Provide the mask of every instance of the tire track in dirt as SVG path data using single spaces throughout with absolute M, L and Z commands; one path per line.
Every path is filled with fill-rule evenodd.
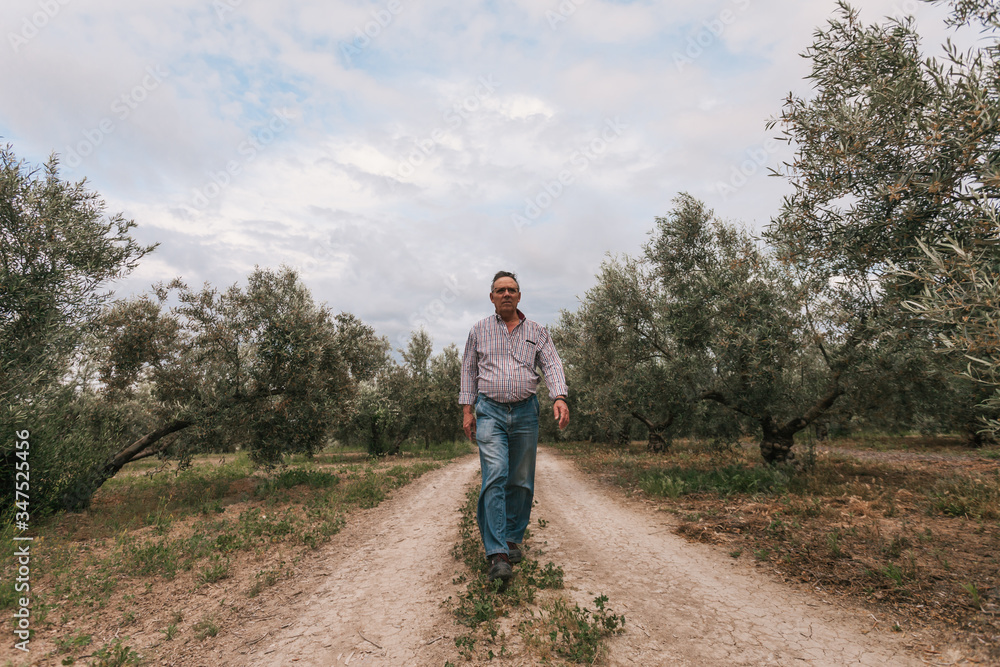
M 567 593 L 580 606 L 593 607 L 593 598 L 601 594 L 609 596 L 608 608 L 627 617 L 626 632 L 609 640 L 609 663 L 616 665 L 810 665 L 911 665 L 925 664 L 905 650 L 897 634 L 866 632 L 872 624 L 867 612 L 839 608 L 776 582 L 705 545 L 689 543 L 671 532 L 671 521 L 666 516 L 622 500 L 602 490 L 569 460 L 540 448 L 536 473 L 537 517 L 546 518 L 545 545 L 535 545 L 535 558 L 553 561 L 564 568 Z
M 478 457 L 468 456 L 422 476 L 372 510 L 365 510 L 334 538 L 321 572 L 305 573 L 299 586 L 303 595 L 293 606 L 280 609 L 269 623 L 245 630 L 243 636 L 264 638 L 251 645 L 228 647 L 228 664 L 273 667 L 283 665 L 440 665 L 457 654 L 452 638 L 462 631 L 442 602 L 459 591 L 452 581 L 463 566 L 451 556 L 451 547 L 458 542 L 458 525 L 466 487 L 478 468 Z

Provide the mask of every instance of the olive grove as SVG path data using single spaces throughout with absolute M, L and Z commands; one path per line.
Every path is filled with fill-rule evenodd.
M 979 445 L 998 429 L 1000 367 L 996 307 L 1000 300 L 996 198 L 1000 187 L 1000 72 L 997 67 L 997 3 L 990 0 L 962 0 L 952 3 L 952 25 L 976 24 L 987 35 L 966 53 L 948 43 L 941 58 L 925 58 L 914 22 L 910 18 L 866 26 L 845 2 L 803 55 L 811 62 L 814 91 L 809 97 L 790 95 L 779 115 L 769 122 L 793 148 L 793 158 L 775 173 L 793 188 L 760 240 L 719 219 L 689 195 L 678 196 L 669 215 L 659 219 L 641 256 L 608 260 L 576 313 L 564 313 L 554 336 L 566 349 L 579 417 L 574 436 L 613 440 L 641 422 L 653 443 L 662 441 L 665 432 L 694 434 L 714 429 L 755 433 L 768 463 L 789 460 L 796 433 L 815 423 L 820 434 L 830 423 L 893 431 L 960 432 Z M 725 409 L 730 422 L 704 410 L 705 401 Z
M 108 283 L 129 273 L 155 246 L 141 246 L 128 233 L 136 224 L 117 215 L 105 216 L 103 201 L 83 184 L 60 181 L 55 158 L 41 172 L 17 160 L 8 146 L 0 157 L 0 262 L 0 427 L 4 477 L 14 475 L 14 433 L 30 433 L 33 512 L 85 508 L 101 485 L 130 462 L 154 456 L 186 462 L 195 453 L 243 449 L 258 465 L 274 465 L 291 453 L 311 454 L 341 437 L 358 435 L 353 427 L 366 420 L 367 433 L 384 429 L 367 448 L 373 455 L 393 451 L 404 438 L 419 437 L 425 442 L 453 439 L 460 426 L 457 392 L 458 354 L 453 345 L 432 358 L 429 337 L 415 335 L 401 367 L 391 359 L 388 342 L 360 319 L 316 303 L 293 269 L 254 269 L 243 286 L 191 288 L 179 279 L 157 285 L 147 294 L 115 300 Z M 9 498 L 15 487 L 11 478 L 0 493 Z M 389 429 L 383 417 L 397 415 Z M 391 447 L 383 446 L 393 428 Z

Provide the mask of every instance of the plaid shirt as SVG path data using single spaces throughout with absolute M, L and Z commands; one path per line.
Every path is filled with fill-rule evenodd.
M 461 405 L 473 405 L 478 392 L 501 403 L 512 403 L 529 398 L 536 393 L 539 377 L 534 368 L 540 367 L 545 377 L 550 397 L 567 396 L 568 389 L 562 364 L 547 330 L 536 322 L 529 320 L 518 310 L 520 322 L 511 332 L 499 315 L 495 314 L 480 321 L 472 327 L 464 350 L 459 401 Z

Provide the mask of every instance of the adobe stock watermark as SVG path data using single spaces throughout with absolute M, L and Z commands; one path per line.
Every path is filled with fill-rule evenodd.
M 408 319 L 410 331 L 406 333 L 400 333 L 397 337 L 397 342 L 399 346 L 405 349 L 409 342 L 410 333 L 421 329 L 428 330 L 431 324 L 440 321 L 449 310 L 449 306 L 455 302 L 460 295 L 460 285 L 456 277 L 448 275 L 443 280 L 443 288 L 437 296 L 421 309 L 412 313 Z
M 38 35 L 62 10 L 66 6 L 73 0 L 40 0 L 37 4 L 39 10 L 23 18 L 19 32 L 8 32 L 8 38 L 15 55 L 24 46 Z
M 114 99 L 109 106 L 110 116 L 106 116 L 99 121 L 96 126 L 82 131 L 82 139 L 65 147 L 63 163 L 70 168 L 75 168 L 91 155 L 104 143 L 105 139 L 117 129 L 117 123 L 127 120 L 138 107 L 149 98 L 150 94 L 157 89 L 170 74 L 168 69 L 157 66 L 146 66 L 145 73 L 139 84 Z
M 518 232 L 535 221 L 564 194 L 575 181 L 577 177 L 587 171 L 592 163 L 598 160 L 615 140 L 619 138 L 627 127 L 617 116 L 612 119 L 606 119 L 603 127 L 599 135 L 572 153 L 568 161 L 552 180 L 543 182 L 539 185 L 537 195 L 525 199 L 525 205 L 522 211 L 513 213 L 510 218 Z
M 263 128 L 248 133 L 245 138 L 237 147 L 236 152 L 239 157 L 228 160 L 222 170 L 208 172 L 208 180 L 201 186 L 196 188 L 191 203 L 197 209 L 203 209 L 214 199 L 220 195 L 258 154 L 290 126 L 292 117 L 280 111 L 275 111 Z
M 675 51 L 673 55 L 674 65 L 678 72 L 682 71 L 687 65 L 692 64 L 699 58 L 722 37 L 728 27 L 737 21 L 738 16 L 747 10 L 751 4 L 751 0 L 730 0 L 730 5 L 725 8 L 714 18 L 702 22 L 701 27 L 696 33 L 688 37 L 687 44 L 683 51 Z
M 362 26 L 356 26 L 354 30 L 355 37 L 349 42 L 340 44 L 340 50 L 342 55 L 347 63 L 351 64 L 354 58 L 361 55 L 383 31 L 390 26 L 403 9 L 402 0 L 389 0 L 383 8 L 373 9 L 371 12 L 372 20 L 368 21 Z
M 474 114 L 483 108 L 484 102 L 495 93 L 500 85 L 492 75 L 478 77 L 478 85 L 473 93 L 455 102 L 441 115 L 447 127 L 435 127 L 426 138 L 415 140 L 415 146 L 397 166 L 396 171 L 388 180 L 392 184 L 399 180 L 411 177 L 436 151 L 438 147 L 445 139 L 447 130 L 457 130 Z
M 239 7 L 243 5 L 244 0 L 213 0 L 212 6 L 219 21 L 223 21 L 227 19 L 227 15 L 236 11 Z
M 915 0 L 904 0 L 894 4 L 892 12 L 887 15 L 896 19 L 902 19 L 906 17 L 913 16 L 920 4 Z
M 555 9 L 546 10 L 545 16 L 549 24 L 551 30 L 555 31 L 560 25 L 568 20 L 586 0 L 561 0 Z
M 763 169 L 769 160 L 780 148 L 782 142 L 769 137 L 761 146 L 748 149 L 745 152 L 746 158 L 737 165 L 733 164 L 728 181 L 718 181 L 714 187 L 717 193 L 721 196 L 723 201 L 727 201 L 729 197 L 746 185 L 750 178 Z

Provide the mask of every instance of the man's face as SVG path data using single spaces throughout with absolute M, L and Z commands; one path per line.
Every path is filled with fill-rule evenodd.
M 494 305 L 497 313 L 506 319 L 515 313 L 521 296 L 517 283 L 513 278 L 507 277 L 501 277 L 494 282 L 492 290 L 490 294 L 490 300 Z

